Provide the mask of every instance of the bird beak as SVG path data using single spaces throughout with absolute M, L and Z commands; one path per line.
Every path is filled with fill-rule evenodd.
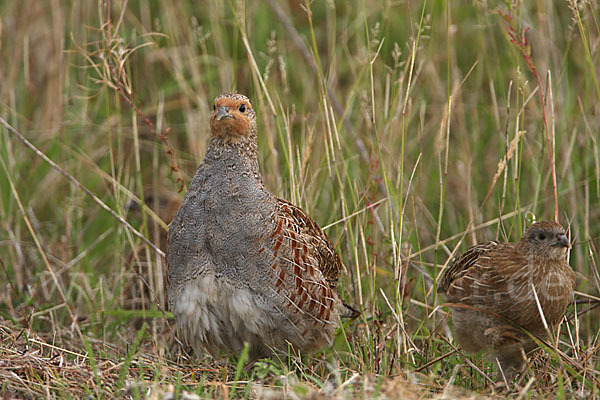
M 562 234 L 558 235 L 557 236 L 557 242 L 556 240 L 555 246 L 568 247 L 566 248 L 570 247 L 570 243 L 569 240 L 566 235 Z
M 224 106 L 220 106 L 217 111 L 215 118 L 219 121 L 223 118 L 235 118 L 229 112 L 229 107 Z

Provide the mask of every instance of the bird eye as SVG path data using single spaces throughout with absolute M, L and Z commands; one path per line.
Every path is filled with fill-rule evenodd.
M 544 233 L 539 233 L 538 235 L 538 239 L 542 241 L 546 239 L 546 234 Z
M 246 110 L 245 104 L 241 104 L 239 108 L 239 111 L 242 113 L 244 113 Z
M 216 104 L 213 104 L 213 111 L 216 111 Z

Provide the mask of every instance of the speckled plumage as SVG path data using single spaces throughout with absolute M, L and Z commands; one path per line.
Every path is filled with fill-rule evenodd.
M 564 229 L 556 223 L 544 221 L 531 225 L 517 243 L 504 243 L 493 241 L 472 247 L 454 261 L 441 278 L 438 291 L 445 294 L 451 306 L 456 340 L 465 351 L 473 353 L 483 350 L 490 359 L 497 358 L 505 375 L 510 379 L 523 367 L 522 349 L 526 352 L 536 347 L 535 342 L 526 334 L 519 327 L 539 337 L 546 337 L 547 335 L 534 294 L 534 287 L 547 324 L 551 328 L 560 322 L 573 295 L 575 276 L 566 259 L 566 250 L 569 246 Z
M 286 352 L 290 344 L 298 351 L 311 351 L 331 342 L 341 316 L 352 312 L 340 299 L 336 291 L 337 280 L 342 264 L 331 242 L 314 221 L 301 209 L 273 195 L 265 188 L 259 172 L 257 157 L 256 116 L 247 97 L 237 94 L 222 94 L 215 99 L 215 106 L 210 118 L 211 138 L 207 152 L 170 227 L 167 257 L 169 268 L 169 306 L 175 316 L 181 337 L 199 354 L 205 349 L 215 356 L 221 353 L 238 353 L 248 341 L 251 359 L 268 356 L 274 352 Z

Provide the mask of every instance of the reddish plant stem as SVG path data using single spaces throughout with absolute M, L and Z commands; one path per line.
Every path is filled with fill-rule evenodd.
M 550 134 L 547 121 L 546 108 L 546 102 L 542 83 L 536 67 L 530 55 L 530 45 L 526 37 L 526 33 L 530 28 L 525 28 L 519 33 L 516 27 L 516 23 L 510 10 L 505 14 L 499 10 L 499 14 L 508 22 L 508 34 L 512 43 L 518 47 L 526 64 L 536 80 L 542 106 L 543 125 L 546 136 L 549 160 L 552 178 L 554 202 L 554 216 L 555 222 L 559 223 L 559 216 L 557 190 L 557 180 L 553 157 L 553 151 L 550 139 Z
M 176 173 L 177 177 L 175 182 L 180 183 L 179 192 L 187 190 L 186 184 L 176 160 L 174 150 L 168 141 L 168 137 L 171 131 L 170 128 L 165 129 L 163 133 L 159 133 L 151 121 L 135 103 L 134 94 L 129 92 L 120 78 L 115 66 L 118 62 L 111 57 L 107 57 L 107 59 L 111 72 L 113 82 L 118 93 L 136 113 L 141 120 L 149 127 L 151 131 L 161 142 L 166 148 L 166 152 L 170 159 L 171 163 L 170 167 L 172 172 Z M 110 0 L 107 3 L 107 33 L 109 47 L 112 42 L 112 26 L 110 14 Z M 110 50 L 108 55 L 111 55 Z

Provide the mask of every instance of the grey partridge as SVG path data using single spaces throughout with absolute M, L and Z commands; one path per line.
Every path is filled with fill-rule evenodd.
M 193 179 L 170 228 L 167 251 L 168 273 L 168 302 L 177 322 L 179 335 L 199 356 L 205 349 L 215 357 L 222 353 L 239 353 L 248 342 L 251 360 L 287 351 L 291 346 L 301 352 L 310 352 L 332 342 L 340 317 L 354 314 L 354 310 L 342 302 L 336 289 L 339 274 L 343 266 L 330 240 L 314 221 L 301 209 L 269 192 L 263 183 L 259 170 L 256 114 L 248 98 L 240 94 L 225 93 L 216 97 L 210 120 L 211 137 L 206 154 Z
M 575 274 L 566 259 L 566 252 L 570 245 L 564 228 L 554 222 L 542 221 L 531 225 L 517 243 L 504 243 L 493 241 L 472 247 L 454 261 L 441 278 L 438 291 L 445 294 L 452 312 L 455 338 L 464 350 L 471 353 L 484 351 L 490 360 L 497 359 L 501 367 L 497 379 L 502 382 L 502 374 L 511 381 L 524 365 L 523 351 L 527 352 L 537 347 L 535 341 L 521 329 L 543 339 L 548 335 L 541 316 L 539 305 L 550 330 L 560 322 L 573 296 Z

